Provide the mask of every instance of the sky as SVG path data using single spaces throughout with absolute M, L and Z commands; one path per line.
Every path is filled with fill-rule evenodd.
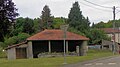
M 18 9 L 18 13 L 21 15 L 18 17 L 26 17 L 33 18 L 37 18 L 41 16 L 41 12 L 42 12 L 44 6 L 47 5 L 48 5 L 51 11 L 52 16 L 57 17 L 63 17 L 68 18 L 68 15 L 72 6 L 72 4 L 76 1 L 78 1 L 80 6 L 80 10 L 81 10 L 84 17 L 89 17 L 90 22 L 92 23 L 95 22 L 93 23 L 97 23 L 101 21 L 102 21 L 106 22 L 113 19 L 113 6 L 117 7 L 116 8 L 116 19 L 120 19 L 120 0 L 86 0 L 90 2 L 86 2 L 85 0 L 13 0 L 13 1 Z M 96 5 L 100 5 L 103 7 L 98 6 Z M 95 4 L 88 3 L 91 2 Z M 106 8 L 106 7 L 110 7 L 111 8 Z

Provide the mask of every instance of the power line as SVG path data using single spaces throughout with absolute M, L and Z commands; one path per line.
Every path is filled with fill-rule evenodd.
M 101 9 L 88 5 L 82 2 L 79 2 L 82 4 L 89 7 L 100 10 L 108 12 L 112 12 L 109 10 Z
M 109 7 L 96 4 L 86 0 L 82 0 L 84 1 L 94 5 L 97 6 L 104 8 L 111 8 L 113 7 Z
M 116 14 L 120 12 L 120 9 L 119 11 L 114 14 Z
M 116 9 L 116 12 L 115 14 L 119 13 L 120 11 L 119 9 L 117 9 L 119 7 L 114 8 Z

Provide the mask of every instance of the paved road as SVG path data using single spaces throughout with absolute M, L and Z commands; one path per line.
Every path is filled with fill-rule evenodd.
M 116 56 L 114 57 L 104 58 L 90 61 L 78 63 L 76 64 L 66 65 L 62 67 L 120 67 L 120 56 Z

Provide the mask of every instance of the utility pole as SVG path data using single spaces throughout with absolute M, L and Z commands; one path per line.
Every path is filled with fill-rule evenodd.
M 62 25 L 61 28 L 63 30 L 64 34 L 63 38 L 64 44 L 64 63 L 62 64 L 67 64 L 66 59 L 66 49 L 65 51 L 66 47 L 66 36 L 67 30 L 69 26 L 70 25 Z
M 113 31 L 113 54 L 117 53 L 116 52 L 115 43 L 115 31 Z M 116 9 L 114 5 L 113 7 L 113 30 L 115 30 L 115 9 Z

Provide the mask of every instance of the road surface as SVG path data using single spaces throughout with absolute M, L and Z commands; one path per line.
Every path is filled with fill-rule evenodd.
M 120 56 L 114 56 L 116 57 L 112 57 L 106 58 L 98 59 L 90 61 L 82 62 L 80 63 L 67 65 L 63 66 L 64 67 L 120 67 Z

